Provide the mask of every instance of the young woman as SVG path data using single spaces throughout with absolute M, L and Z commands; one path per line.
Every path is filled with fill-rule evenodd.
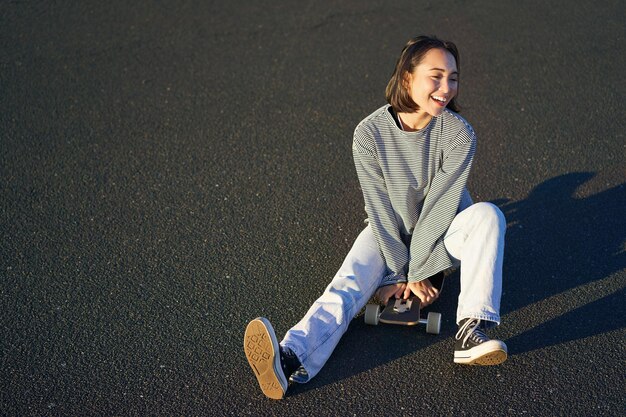
M 459 115 L 456 100 L 459 83 L 460 62 L 456 45 L 433 37 L 420 36 L 409 41 L 402 52 L 386 90 L 387 104 L 368 116 L 356 127 L 353 142 L 353 153 L 356 169 L 363 192 L 369 223 L 358 237 L 340 269 L 321 297 L 317 299 L 301 321 L 289 330 L 280 344 L 268 320 L 259 317 L 248 324 L 244 337 L 244 351 L 264 394 L 273 399 L 282 399 L 291 380 L 302 384 L 315 376 L 327 361 L 351 320 L 375 293 L 385 303 L 390 297 L 407 298 L 414 293 L 425 306 L 436 300 L 439 294 L 427 278 L 460 263 L 461 290 L 458 301 L 457 318 L 459 329 L 455 337 L 454 363 L 495 366 L 507 359 L 507 347 L 502 341 L 488 339 L 485 330 L 499 323 L 503 252 L 506 223 L 500 209 L 489 203 L 473 203 L 465 187 L 474 156 L 476 137 L 472 127 Z

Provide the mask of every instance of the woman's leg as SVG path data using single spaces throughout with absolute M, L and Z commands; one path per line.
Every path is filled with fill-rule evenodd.
M 477 203 L 465 209 L 456 216 L 444 238 L 444 242 L 450 255 L 461 261 L 461 285 L 457 313 L 458 330 L 455 337 L 454 358 L 455 363 L 471 365 L 496 365 L 505 361 L 508 357 L 506 344 L 499 340 L 492 340 L 484 333 L 485 329 L 500 322 L 499 310 L 502 285 L 502 268 L 506 222 L 502 213 L 495 205 L 488 203 Z
M 306 382 L 315 376 L 324 365 L 348 327 L 349 323 L 373 295 L 377 288 L 385 272 L 386 267 L 371 229 L 368 225 L 359 235 L 336 275 L 324 292 L 313 304 L 301 321 L 288 331 L 280 345 L 295 353 L 303 367 L 292 376 L 292 380 L 301 383 Z
M 475 318 L 491 322 L 500 323 L 500 317 L 499 311 L 502 286 L 502 269 L 504 249 L 504 237 L 506 229 L 506 222 L 503 214 L 496 206 L 490 203 L 478 203 L 472 205 L 459 213 L 454 219 L 444 238 L 444 243 L 450 255 L 461 261 L 461 289 L 458 302 L 457 317 L 457 323 L 466 318 Z

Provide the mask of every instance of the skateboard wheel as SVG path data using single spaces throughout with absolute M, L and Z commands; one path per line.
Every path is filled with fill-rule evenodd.
M 367 304 L 366 306 L 364 319 L 366 324 L 371 325 L 378 325 L 379 321 L 380 311 L 380 306 L 377 304 Z
M 440 313 L 433 312 L 429 312 L 427 316 L 426 331 L 427 333 L 432 334 L 438 334 L 440 333 L 441 325 L 441 319 L 442 317 Z

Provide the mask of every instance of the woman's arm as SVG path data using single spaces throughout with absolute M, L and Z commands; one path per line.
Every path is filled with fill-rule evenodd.
M 408 249 L 401 239 L 397 220 L 391 204 L 382 170 L 377 160 L 375 146 L 372 139 L 357 130 L 353 144 L 353 154 L 357 173 L 363 193 L 370 226 L 379 246 L 388 268 L 393 272 L 393 276 L 387 277 L 386 283 L 406 282 L 406 269 L 408 262 Z
M 443 244 L 440 240 L 448 229 L 458 210 L 461 199 L 469 174 L 472 163 L 476 145 L 476 138 L 474 132 L 462 130 L 450 146 L 451 148 L 446 154 L 441 167 L 434 177 L 429 190 L 425 197 L 422 209 L 412 235 L 408 278 L 410 282 L 420 281 L 437 272 L 432 270 L 429 260 L 434 261 L 433 252 L 439 248 L 437 255 L 450 257 L 444 249 L 436 247 Z

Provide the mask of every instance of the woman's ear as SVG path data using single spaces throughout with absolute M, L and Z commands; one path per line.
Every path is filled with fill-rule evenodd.
M 410 72 L 406 71 L 405 71 L 402 77 L 402 87 L 407 91 L 409 91 L 409 87 L 411 83 L 412 78 L 412 74 Z

